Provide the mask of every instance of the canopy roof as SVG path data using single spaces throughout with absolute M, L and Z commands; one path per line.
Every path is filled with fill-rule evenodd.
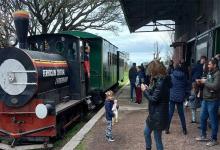
M 200 0 L 120 0 L 121 5 L 124 13 L 125 18 L 129 28 L 130 32 L 134 32 L 141 27 L 145 26 L 146 25 L 151 22 L 155 22 L 159 20 L 171 20 L 176 21 L 183 15 L 185 15 L 189 13 L 192 8 Z

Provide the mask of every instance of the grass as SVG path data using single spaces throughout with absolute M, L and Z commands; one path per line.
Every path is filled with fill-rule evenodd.
M 73 136 L 77 134 L 77 133 L 88 121 L 89 120 L 93 117 L 95 113 L 93 112 L 94 113 L 89 113 L 84 120 L 73 125 L 73 127 L 67 131 L 68 132 L 64 134 L 63 138 L 58 140 L 54 143 L 53 142 L 54 146 L 52 150 L 60 150 Z M 80 148 L 79 150 L 81 150 Z
M 83 127 L 86 122 L 81 122 L 79 123 L 78 123 L 65 134 L 64 133 L 64 137 L 63 138 L 58 140 L 54 143 L 54 147 L 53 150 L 58 150 L 62 148 L 76 133 Z

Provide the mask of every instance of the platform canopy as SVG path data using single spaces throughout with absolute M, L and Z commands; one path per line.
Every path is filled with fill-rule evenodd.
M 126 21 L 129 28 L 130 32 L 134 32 L 138 29 L 144 26 L 148 26 L 149 22 L 153 22 L 155 26 L 156 24 L 157 26 L 157 21 L 162 20 L 172 20 L 176 22 L 183 15 L 187 15 L 190 10 L 191 9 L 196 5 L 199 0 L 120 0 L 121 5 L 123 10 Z M 165 24 L 167 23 L 163 24 L 168 27 L 173 24 Z M 151 25 L 153 24 L 149 25 L 149 26 L 153 26 Z M 154 30 L 157 31 L 159 30 Z

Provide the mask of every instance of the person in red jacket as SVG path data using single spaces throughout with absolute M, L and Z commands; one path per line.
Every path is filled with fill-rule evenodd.
M 88 43 L 87 42 L 84 50 L 84 68 L 85 76 L 86 90 L 86 94 L 88 94 L 89 88 L 90 73 L 90 57 L 89 59 L 90 55 L 90 47 Z

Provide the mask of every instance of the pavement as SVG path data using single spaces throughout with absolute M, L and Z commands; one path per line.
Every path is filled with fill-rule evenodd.
M 91 121 L 89 126 L 86 126 L 79 131 L 78 135 L 74 136 L 64 148 L 63 146 L 63 150 L 118 150 L 145 150 L 145 144 L 143 132 L 146 118 L 148 114 L 147 109 L 147 100 L 143 98 L 143 102 L 140 104 L 130 102 L 129 91 L 129 84 L 119 91 L 116 95 L 119 105 L 119 122 L 113 126 L 113 135 L 116 141 L 112 142 L 109 142 L 104 138 L 106 125 L 104 113 L 104 107 L 99 111 Z M 182 131 L 179 118 L 176 110 L 173 118 L 170 129 L 170 134 L 163 133 L 162 136 L 165 150 L 220 150 L 220 144 L 212 147 L 207 147 L 205 143 L 201 142 L 197 142 L 195 139 L 199 134 L 198 124 L 194 124 L 190 123 L 191 120 L 190 115 L 191 117 L 190 108 L 185 108 L 186 119 L 187 125 L 188 135 L 183 135 Z M 156 150 L 154 141 L 152 133 L 152 140 L 153 144 L 152 146 L 152 150 Z M 207 133 L 210 137 L 210 128 Z M 218 139 L 220 139 L 220 134 L 218 134 Z M 80 147 L 75 147 L 80 143 Z

